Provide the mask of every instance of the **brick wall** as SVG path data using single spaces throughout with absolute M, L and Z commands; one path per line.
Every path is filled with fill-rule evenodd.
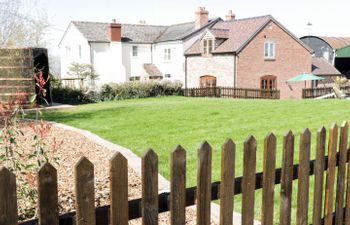
M 199 81 L 201 76 L 208 75 L 215 76 L 217 79 L 217 86 L 234 86 L 234 57 L 231 53 L 227 55 L 223 55 L 205 56 L 206 57 L 198 56 L 192 56 L 187 58 L 187 88 L 195 87 L 199 87 L 200 85 Z
M 274 23 L 270 22 L 238 55 L 237 66 L 237 87 L 248 88 L 260 88 L 260 77 L 267 75 L 273 75 L 277 77 L 277 89 L 280 89 L 281 99 L 296 98 L 301 98 L 302 88 L 304 88 L 305 84 L 304 82 L 290 83 L 290 86 L 286 84 L 286 80 L 303 72 L 311 72 L 311 55 L 308 51 Z M 274 41 L 275 45 L 275 60 L 267 61 L 264 58 L 264 43 L 266 39 Z M 310 82 L 306 83 L 310 88 Z

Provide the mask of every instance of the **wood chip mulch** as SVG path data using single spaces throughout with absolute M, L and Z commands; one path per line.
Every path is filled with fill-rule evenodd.
M 90 139 L 79 133 L 52 126 L 46 139 L 49 147 L 55 142 L 58 147 L 56 151 L 48 153 L 49 157 L 53 157 L 54 156 L 59 158 L 58 163 L 54 165 L 58 173 L 58 195 L 60 210 L 60 214 L 75 211 L 74 180 L 74 166 L 83 155 L 90 160 L 94 165 L 95 173 L 95 202 L 96 206 L 109 205 L 109 160 L 116 152 L 99 145 Z M 132 168 L 128 167 L 128 180 L 129 184 L 128 189 L 128 196 L 129 200 L 141 197 L 141 180 L 137 173 Z M 27 125 L 30 123 L 24 123 L 21 129 L 25 135 L 18 138 L 18 142 L 20 146 L 25 154 L 29 154 L 34 150 L 32 146 L 33 142 L 32 138 L 34 134 L 33 130 Z M 196 215 L 195 210 L 192 206 L 186 209 L 186 224 L 196 224 Z M 159 215 L 159 224 L 170 224 L 169 219 L 169 213 L 163 213 Z M 141 219 L 128 221 L 132 225 L 141 224 Z M 210 224 L 217 224 L 213 222 Z

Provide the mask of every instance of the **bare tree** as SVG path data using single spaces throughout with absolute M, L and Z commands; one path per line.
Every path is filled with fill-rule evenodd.
M 37 5 L 36 1 L 14 0 L 0 0 L 0 46 L 46 46 L 44 36 L 46 32 L 49 27 L 48 19 L 46 13 Z

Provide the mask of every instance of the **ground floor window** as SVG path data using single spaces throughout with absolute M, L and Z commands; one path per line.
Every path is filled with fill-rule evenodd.
M 131 81 L 139 81 L 140 80 L 140 76 L 133 76 L 128 79 Z
M 200 79 L 200 87 L 216 87 L 217 83 L 217 78 L 215 76 L 205 75 L 206 76 L 201 76 Z
M 277 88 L 277 80 L 276 76 L 270 75 L 265 75 L 267 76 L 262 76 L 260 80 L 260 88 L 264 90 L 276 90 Z

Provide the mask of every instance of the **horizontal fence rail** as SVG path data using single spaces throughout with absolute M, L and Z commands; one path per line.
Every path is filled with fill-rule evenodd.
M 258 99 L 279 99 L 280 97 L 280 91 L 278 90 L 253 89 L 247 88 L 224 87 L 206 87 L 204 88 L 189 88 L 183 89 L 184 96 L 189 97 L 212 97 L 235 98 Z
M 334 93 L 334 91 L 332 87 L 323 87 L 319 88 L 306 88 L 302 89 L 302 98 L 314 98 L 322 96 L 329 94 Z M 342 89 L 344 91 L 346 95 L 350 95 L 350 86 L 344 86 L 346 87 L 341 87 L 341 91 Z
M 48 221 L 52 224 L 68 225 L 83 224 L 78 221 L 90 221 L 90 225 L 96 221 L 96 225 L 125 224 L 130 220 L 142 217 L 143 224 L 158 224 L 158 213 L 170 211 L 171 224 L 183 224 L 185 220 L 185 207 L 197 204 L 197 225 L 210 224 L 210 201 L 221 199 L 220 225 L 232 225 L 233 201 L 233 195 L 242 194 L 242 224 L 252 224 L 254 219 L 255 190 L 262 189 L 263 198 L 261 210 L 261 221 L 265 224 L 272 224 L 279 218 L 273 218 L 274 212 L 273 202 L 275 185 L 281 184 L 279 220 L 279 224 L 291 224 L 291 204 L 296 201 L 297 219 L 296 224 L 333 224 L 333 221 L 339 221 L 335 224 L 349 224 L 350 218 L 350 198 L 350 149 L 348 149 L 348 123 L 344 121 L 339 130 L 337 125 L 333 124 L 329 130 L 328 151 L 326 155 L 326 130 L 323 126 L 317 131 L 316 148 L 316 160 L 310 160 L 311 133 L 307 128 L 300 133 L 299 158 L 299 164 L 293 164 L 295 135 L 290 131 L 283 136 L 283 147 L 282 168 L 275 169 L 276 136 L 272 133 L 268 134 L 264 141 L 263 172 L 255 173 L 257 142 L 253 136 L 249 136 L 244 143 L 243 154 L 243 177 L 235 177 L 235 158 L 236 146 L 232 140 L 228 140 L 222 145 L 221 181 L 211 183 L 211 171 L 212 149 L 208 142 L 203 142 L 198 150 L 198 164 L 197 187 L 186 188 L 185 170 L 186 166 L 186 152 L 181 146 L 177 146 L 171 154 L 170 162 L 171 176 L 171 192 L 158 194 L 158 155 L 152 150 L 148 150 L 142 158 L 142 199 L 127 201 L 127 161 L 120 153 L 116 153 L 110 161 L 111 206 L 106 206 L 95 208 L 91 199 L 94 199 L 94 181 L 93 164 L 83 156 L 75 166 L 77 199 L 82 199 L 76 203 L 77 212 L 71 212 L 57 217 L 57 174 L 55 168 L 49 164 L 45 164 L 38 173 L 39 197 L 39 212 L 46 212 L 39 215 L 39 221 Z M 0 217 L 15 221 L 17 217 L 15 186 L 15 176 L 3 167 L 0 171 Z M 293 180 L 298 180 L 298 186 L 297 199 L 292 199 L 292 190 Z M 307 206 L 310 190 L 314 197 L 313 208 L 310 212 Z M 32 220 L 21 223 L 21 225 L 31 225 L 38 224 L 38 220 Z M 313 190 L 308 186 L 311 174 L 315 182 Z

